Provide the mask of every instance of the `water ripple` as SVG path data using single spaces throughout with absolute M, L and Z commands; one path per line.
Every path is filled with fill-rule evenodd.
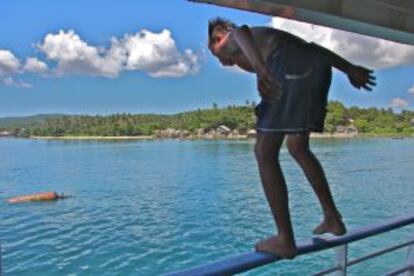
M 67 142 L 14 140 L 8 143 L 0 140 L 0 150 L 8 162 L 1 164 L 0 185 L 2 193 L 0 235 L 3 247 L 3 264 L 6 275 L 156 275 L 221 259 L 226 256 L 252 251 L 255 241 L 275 233 L 275 227 L 259 179 L 250 141 L 143 141 L 123 143 Z M 413 208 L 414 192 L 411 185 L 413 177 L 414 140 L 407 139 L 396 145 L 385 139 L 356 139 L 343 141 L 312 141 L 314 151 L 323 164 L 335 198 L 349 228 L 375 222 Z M 297 238 L 307 238 L 315 224 L 319 222 L 321 213 L 320 208 L 309 184 L 284 147 L 280 158 L 289 188 L 292 217 Z M 305 275 L 330 266 L 333 252 L 324 252 L 289 262 L 284 262 L 254 270 L 245 275 L 260 275 L 289 274 Z M 7 197 L 38 191 L 57 190 L 76 196 L 59 202 L 11 205 L 4 202 Z M 404 229 L 388 239 L 351 247 L 359 254 L 379 243 L 397 239 L 403 241 L 410 229 Z M 393 255 L 374 263 L 373 273 L 400 261 Z M 25 152 L 24 157 L 15 157 L 15 151 Z M 355 276 L 363 271 L 356 269 Z

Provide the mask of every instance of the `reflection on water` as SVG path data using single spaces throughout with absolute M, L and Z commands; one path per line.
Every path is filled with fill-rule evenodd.
M 111 275 L 155 275 L 217 260 L 229 255 L 251 251 L 256 240 L 275 233 L 274 226 L 261 186 L 253 153 L 253 141 L 190 141 L 168 140 L 136 141 L 53 141 L 0 139 L 0 203 L 1 215 L 0 234 L 3 250 L 3 265 L 6 275 L 94 275 L 98 274 Z M 414 206 L 413 170 L 414 160 L 414 139 L 395 140 L 383 138 L 359 139 L 321 139 L 311 141 L 314 151 L 324 166 L 336 200 L 349 228 L 370 224 L 412 210 Z M 288 183 L 292 216 L 297 239 L 309 238 L 311 231 L 320 220 L 320 210 L 317 201 L 299 168 L 283 147 L 280 160 Z M 300 257 L 293 261 L 278 263 L 255 270 L 245 275 L 306 275 L 334 264 L 332 251 Z M 349 271 L 355 275 L 377 275 L 384 269 L 390 269 L 403 262 L 404 250 L 356 266 Z M 350 255 L 355 256 L 409 237 L 412 227 L 386 234 L 351 246 Z M 17 195 L 48 190 L 66 193 L 75 197 L 55 202 L 8 205 L 4 199 Z

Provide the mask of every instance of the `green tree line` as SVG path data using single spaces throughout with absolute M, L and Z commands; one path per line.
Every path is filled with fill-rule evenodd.
M 220 108 L 214 103 L 212 108 L 202 109 L 170 115 L 156 114 L 132 114 L 126 113 L 103 116 L 79 115 L 67 115 L 51 118 L 33 123 L 22 132 L 22 136 L 124 136 L 151 135 L 156 130 L 171 128 L 188 131 L 193 133 L 198 129 L 212 129 L 224 124 L 231 129 L 237 129 L 242 133 L 250 129 L 254 128 L 255 122 L 254 109 L 255 103 L 247 101 L 244 106 L 237 106 L 233 105 Z M 325 123 L 325 132 L 335 132 L 338 126 L 356 127 L 360 133 L 387 134 L 410 134 L 414 133 L 413 123 L 414 119 L 414 111 L 404 111 L 395 114 L 392 109 L 374 108 L 345 107 L 341 102 L 331 101 L 328 105 L 328 111 Z

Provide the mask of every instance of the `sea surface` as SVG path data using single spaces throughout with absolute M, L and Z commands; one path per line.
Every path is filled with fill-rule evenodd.
M 56 141 L 2 138 L 0 142 L 0 240 L 2 248 L 2 266 L 4 275 L 158 275 L 215 261 L 234 255 L 253 251 L 254 242 L 275 233 L 275 227 L 259 179 L 257 166 L 253 153 L 254 140 L 236 141 L 190 141 L 168 140 L 126 141 Z M 369 225 L 396 216 L 414 212 L 414 139 L 395 140 L 388 138 L 353 138 L 349 139 L 315 139 L 311 141 L 312 148 L 324 167 L 335 199 L 349 229 Z M 298 165 L 291 159 L 284 145 L 280 158 L 288 185 L 292 217 L 297 241 L 311 238 L 311 231 L 321 220 L 321 211 L 317 200 Z M 264 266 L 242 275 L 309 275 L 334 264 L 335 251 L 330 250 Z M 414 237 L 414 228 L 410 226 L 350 245 L 350 259 Z M 378 275 L 404 264 L 406 248 L 348 268 L 350 275 Z M 54 202 L 42 202 L 11 205 L 7 203 L 6 198 L 41 191 L 58 191 L 74 197 Z

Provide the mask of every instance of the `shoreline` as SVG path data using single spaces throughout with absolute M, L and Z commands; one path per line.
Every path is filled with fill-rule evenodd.
M 231 136 L 217 136 L 213 137 L 209 136 L 199 136 L 177 137 L 161 137 L 153 135 L 143 135 L 141 136 L 34 136 L 28 137 L 28 139 L 41 140 L 146 140 L 167 139 L 190 140 L 246 140 L 251 139 L 256 137 L 254 136 L 243 135 Z M 414 135 L 410 134 L 355 134 L 333 133 L 311 133 L 310 138 L 322 139 L 327 138 L 343 139 L 346 138 L 367 138 L 371 137 L 384 138 L 395 138 L 393 139 L 414 138 Z
M 156 137 L 152 136 L 143 135 L 141 136 L 31 136 L 27 138 L 29 139 L 42 140 L 140 140 L 153 139 Z

